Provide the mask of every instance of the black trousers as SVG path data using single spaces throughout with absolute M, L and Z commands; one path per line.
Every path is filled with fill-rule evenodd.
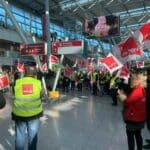
M 137 150 L 142 150 L 143 140 L 141 134 L 141 129 L 137 130 L 130 130 L 126 129 L 127 138 L 128 144 L 128 149 L 131 150 L 135 150 L 135 141 L 136 139 Z
M 110 89 L 111 99 L 112 97 L 113 104 L 117 105 L 117 89 L 112 89 L 114 88 Z

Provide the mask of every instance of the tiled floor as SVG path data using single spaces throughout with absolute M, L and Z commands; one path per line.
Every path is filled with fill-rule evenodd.
M 127 150 L 127 144 L 125 132 L 125 127 L 122 119 L 121 112 L 121 104 L 116 107 L 111 105 L 111 100 L 109 96 L 105 96 L 101 97 L 91 95 L 89 91 L 79 92 L 70 92 L 66 98 L 67 100 L 52 104 L 52 103 L 48 102 L 44 103 L 44 117 L 41 118 L 41 127 L 39 133 L 38 150 Z M 11 119 L 10 115 L 11 107 L 9 96 L 8 97 L 6 109 L 0 110 L 0 150 L 14 150 L 14 123 Z M 150 136 L 146 128 L 143 131 L 143 135 L 144 139 L 150 137 Z

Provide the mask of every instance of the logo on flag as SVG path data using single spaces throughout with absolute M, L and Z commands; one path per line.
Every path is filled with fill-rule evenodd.
M 7 76 L 6 75 L 2 75 L 1 77 L 0 75 L 0 89 L 3 89 L 9 86 L 9 80 Z

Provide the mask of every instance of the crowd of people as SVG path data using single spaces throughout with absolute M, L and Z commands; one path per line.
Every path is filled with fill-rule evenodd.
M 150 149 L 150 139 L 147 139 L 148 144 L 143 146 L 143 139 L 141 133 L 146 121 L 147 128 L 150 133 L 150 87 L 150 70 L 135 70 L 137 69 L 130 71 L 130 75 L 127 84 L 123 78 L 119 78 L 117 73 L 113 73 L 111 76 L 108 72 L 106 73 L 96 70 L 92 72 L 88 73 L 84 73 L 80 71 L 74 71 L 71 76 L 67 76 L 62 72 L 59 79 L 58 83 L 57 88 L 63 92 L 76 91 L 82 92 L 83 88 L 90 91 L 94 96 L 102 96 L 106 94 L 111 96 L 112 100 L 112 105 L 117 107 L 119 99 L 123 105 L 123 118 L 126 125 L 126 132 L 129 150 L 135 150 L 135 140 L 136 144 L 137 150 L 143 150 L 141 148 Z M 14 96 L 12 108 L 12 118 L 15 122 L 16 140 L 16 150 L 23 150 L 25 139 L 25 132 L 27 128 L 28 134 L 28 150 L 36 150 L 37 140 L 37 135 L 39 128 L 39 119 L 43 113 L 42 102 L 41 98 L 43 92 L 41 80 L 41 75 L 36 71 L 35 67 L 26 66 L 26 70 L 24 76 L 17 72 L 15 73 L 13 79 L 13 83 L 11 77 L 8 72 L 11 83 L 12 89 Z M 5 102 L 2 103 L 2 96 L 0 100 L 0 108 L 3 108 L 5 106 Z M 52 89 L 52 87 L 49 87 L 49 84 L 47 84 L 47 88 Z

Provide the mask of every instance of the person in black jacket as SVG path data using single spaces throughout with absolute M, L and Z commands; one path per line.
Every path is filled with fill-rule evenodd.
M 146 95 L 147 93 L 146 100 L 146 110 L 147 116 L 146 121 L 146 125 L 149 132 L 150 134 L 150 69 L 148 70 L 147 71 L 147 82 Z M 148 144 L 143 146 L 144 149 L 150 149 L 150 139 L 146 139 L 146 141 Z

